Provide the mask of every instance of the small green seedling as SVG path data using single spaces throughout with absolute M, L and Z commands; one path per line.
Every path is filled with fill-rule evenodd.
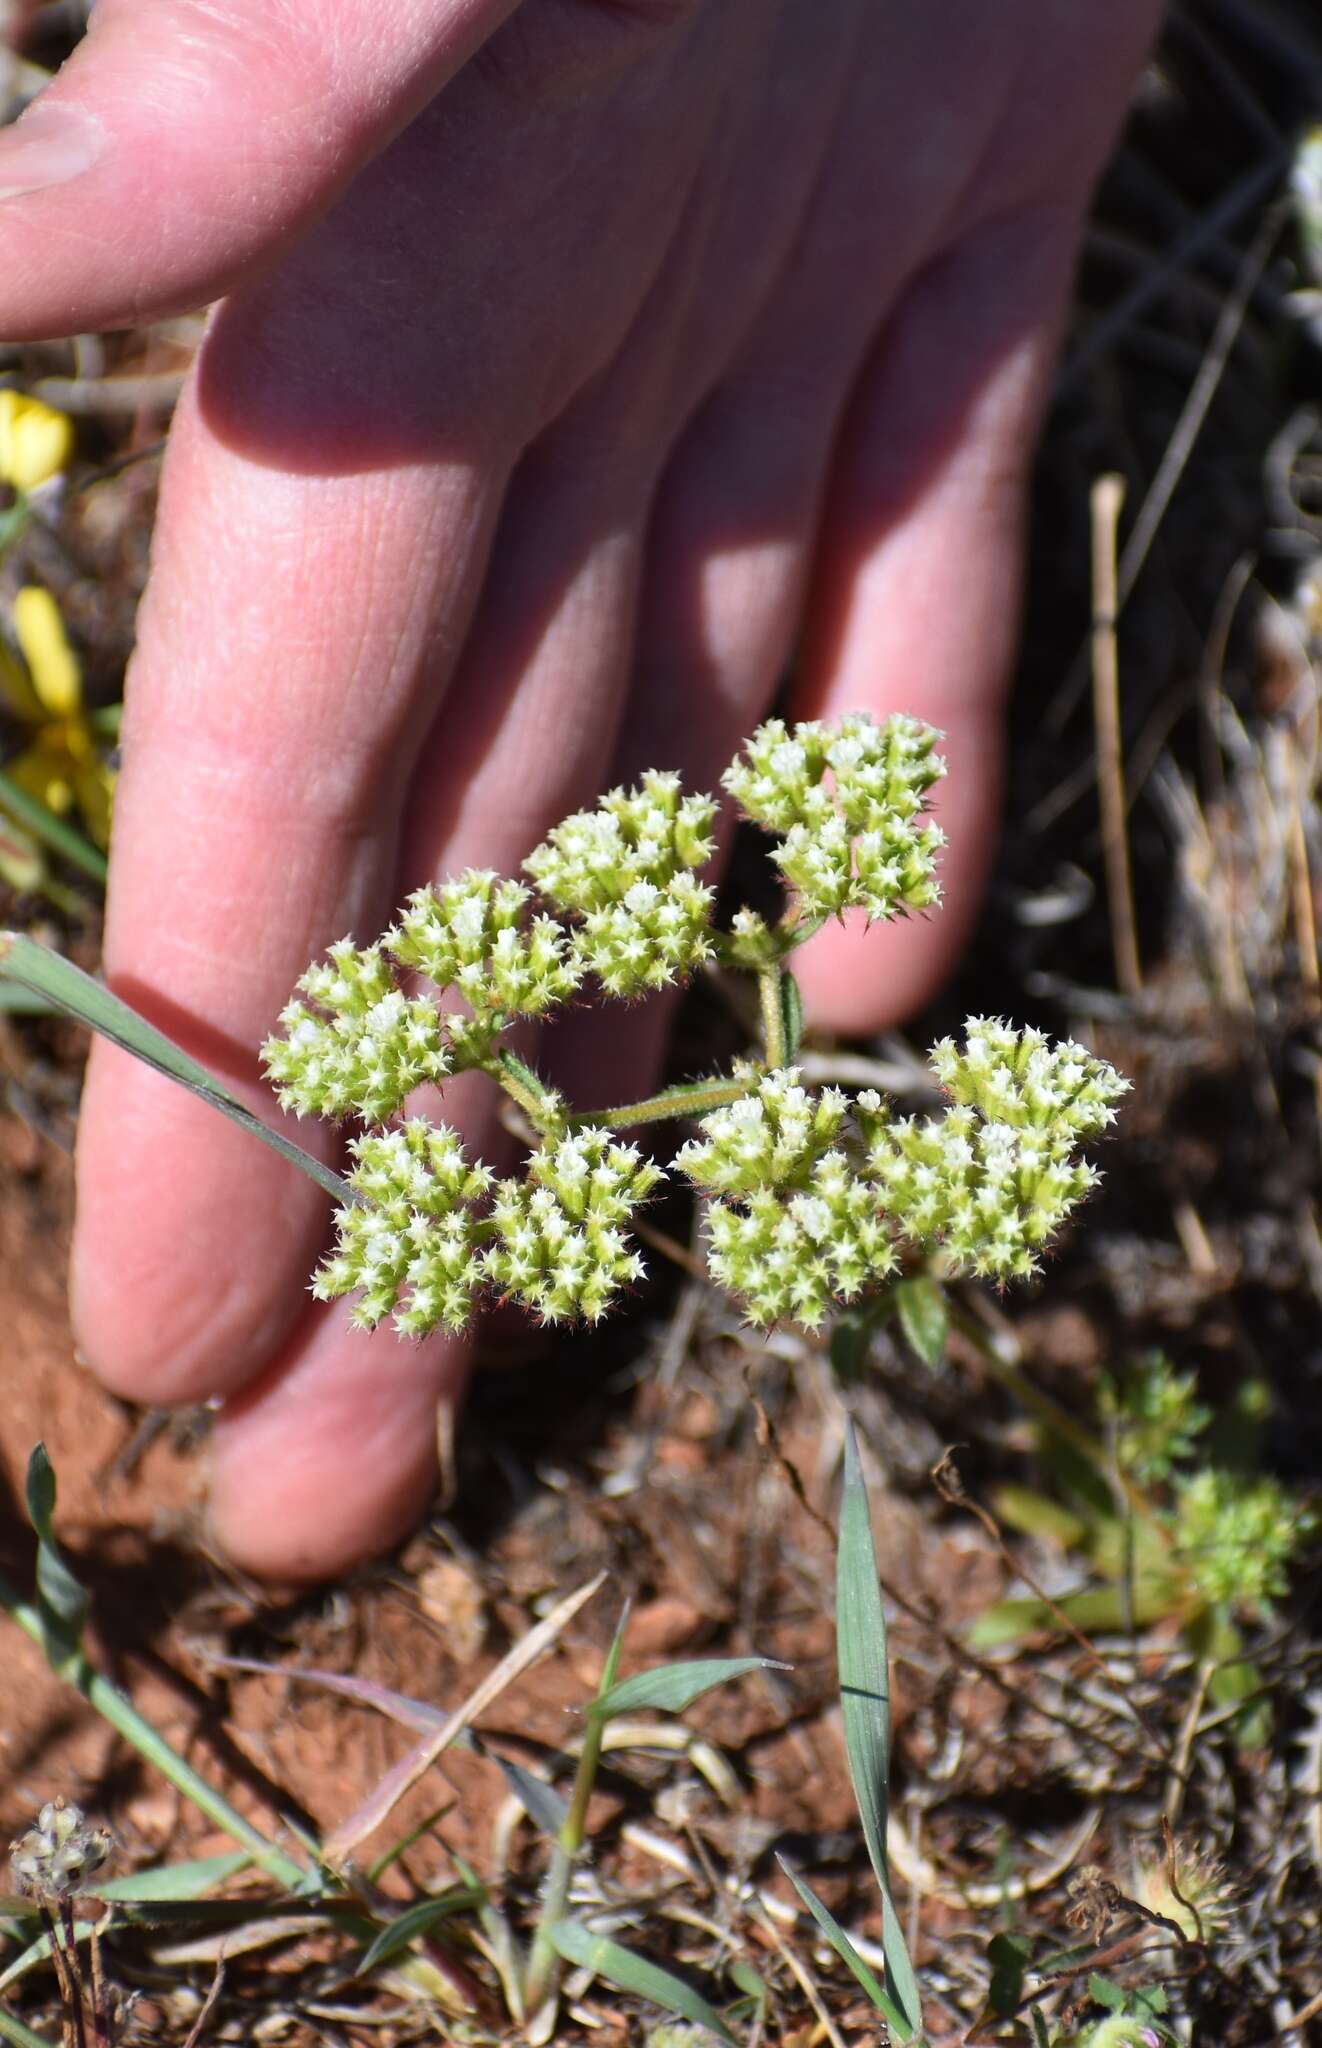
M 1196 1398 L 1194 1377 L 1179 1373 L 1163 1354 L 1152 1351 L 1103 1383 L 1092 1459 L 1082 1454 L 1087 1432 L 1075 1431 L 1067 1443 L 1045 1423 L 1037 1434 L 1052 1494 L 1014 1485 L 999 1488 L 992 1502 L 1003 1523 L 1086 1562 L 1093 1582 L 1056 1600 L 1012 1599 L 992 1604 L 974 1625 L 973 1640 L 983 1650 L 1058 1626 L 1060 1616 L 1089 1633 L 1116 1633 L 1176 1618 L 1188 1643 L 1209 1668 L 1208 1697 L 1226 1707 L 1261 1692 L 1261 1677 L 1244 1658 L 1240 1621 L 1265 1621 L 1287 1591 L 1290 1565 L 1317 1525 L 1314 1513 L 1273 1477 L 1251 1469 L 1261 1389 L 1243 1389 L 1223 1428 Z M 1239 1732 L 1246 1743 L 1264 1739 L 1262 1715 L 1249 1710 Z

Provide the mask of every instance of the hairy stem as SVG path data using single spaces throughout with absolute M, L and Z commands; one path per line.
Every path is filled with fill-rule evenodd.
M 785 1036 L 784 1015 L 782 999 L 782 972 L 779 966 L 763 968 L 758 975 L 758 988 L 766 1062 L 772 1070 L 785 1066 L 788 1056 Z
M 700 1117 L 719 1107 L 733 1103 L 750 1092 L 747 1080 L 733 1078 L 680 1084 L 639 1101 L 614 1108 L 571 1115 L 568 1120 L 571 1129 L 601 1126 L 612 1129 L 626 1129 L 634 1125 L 674 1118 Z

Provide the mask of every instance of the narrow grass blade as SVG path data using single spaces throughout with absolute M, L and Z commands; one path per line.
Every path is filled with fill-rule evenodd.
M 475 1908 L 484 1896 L 483 1888 L 464 1885 L 450 1888 L 445 1894 L 423 1900 L 401 1913 L 380 1930 L 356 1966 L 354 1974 L 363 1977 L 380 1964 L 391 1959 L 442 1920 Z
M 22 2022 L 0 2010 L 0 2039 L 15 2044 L 15 2048 L 54 2048 L 54 2044 L 45 2037 L 38 2035 L 27 2028 Z
M 849 1969 L 869 1999 L 902 2041 L 913 2039 L 903 2016 L 839 1923 L 805 1880 L 799 1876 L 781 1855 L 777 1854 L 777 1861 L 829 1943 Z
M 316 1873 L 301 1869 L 242 1816 L 143 1718 L 131 1701 L 94 1668 L 75 1642 L 73 1649 L 51 1657 L 49 1612 L 38 1603 L 25 1600 L 0 1576 L 0 1606 L 42 1649 L 58 1675 L 79 1693 L 125 1738 L 145 1761 L 157 1769 L 234 1841 L 243 1844 L 254 1860 L 281 1884 L 299 1890 L 319 1881 Z
M 732 2048 L 736 2048 L 735 2039 L 720 2016 L 702 1995 L 673 1973 L 604 1936 L 593 1935 L 582 1923 L 562 1919 L 549 1928 L 549 1939 L 562 1959 L 574 1966 L 584 1968 L 622 1990 L 708 2030 Z
M 345 1181 L 331 1168 L 265 1124 L 196 1061 L 131 1008 L 71 962 L 18 932 L 0 932 L 0 976 L 38 995 L 196 1095 L 317 1182 L 342 1204 L 356 1199 Z
M 611 1686 L 594 1700 L 589 1711 L 604 1721 L 629 1712 L 652 1710 L 679 1713 L 707 1691 L 759 1669 L 790 1669 L 789 1665 L 759 1655 L 728 1659 L 687 1660 L 640 1673 Z
M 57 816 L 0 769 L 0 807 L 32 834 L 104 889 L 108 871 L 106 855 L 73 826 Z
M 548 1784 L 520 1765 L 501 1757 L 494 1757 L 496 1762 L 511 1789 L 536 1827 L 551 1840 L 556 1840 L 564 1830 L 570 1814 L 570 1804 Z
M 328 1864 L 339 1866 L 365 1838 L 384 1822 L 395 1805 L 455 1740 L 516 1678 L 550 1648 L 577 1611 L 599 1590 L 607 1575 L 604 1571 L 561 1602 L 513 1647 L 464 1704 L 390 1770 L 364 1801 L 325 1842 L 323 1852 Z
M 918 1988 L 891 1893 L 886 1849 L 890 1742 L 890 1716 L 887 1638 L 866 1489 L 863 1479 L 856 1436 L 851 1423 L 846 1435 L 837 1568 L 837 1651 L 842 1709 L 850 1774 L 869 1853 L 882 1898 L 883 1944 L 890 1995 L 904 2016 L 904 2040 L 912 2039 L 922 2022 Z
M 77 1653 L 88 1606 L 88 1594 L 66 1564 L 52 1528 L 57 1493 L 55 1477 L 44 1443 L 39 1442 L 30 1454 L 26 1476 L 26 1497 L 29 1519 L 38 1539 L 36 1571 L 37 1606 L 44 1626 L 46 1656 L 55 1669 Z
M 192 1901 L 252 1864 L 253 1858 L 249 1850 L 237 1850 L 209 1857 L 140 1871 L 97 1885 L 97 1896 L 107 1900 L 129 1904 L 165 1901 Z
M 450 1800 L 433 1809 L 392 1844 L 370 1865 L 367 1872 L 369 1883 L 375 1886 L 385 1872 L 436 1826 L 452 1809 L 456 1801 Z

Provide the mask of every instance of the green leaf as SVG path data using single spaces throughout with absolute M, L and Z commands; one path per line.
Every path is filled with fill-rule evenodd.
M 254 1859 L 248 1850 L 237 1850 L 201 1859 L 143 1870 L 96 1885 L 96 1896 L 128 1904 L 166 1901 L 191 1901 L 251 1865 Z
M 723 2019 L 700 1993 L 670 1971 L 605 1936 L 597 1936 L 576 1920 L 559 1920 L 549 1930 L 549 1939 L 561 1958 L 576 1967 L 585 1968 L 614 1986 L 711 2032 L 732 2048 L 737 2046 Z
M 265 1124 L 196 1061 L 131 1008 L 72 963 L 17 932 L 0 932 L 0 975 L 38 995 L 196 1095 L 317 1182 L 342 1204 L 356 1200 L 347 1183 L 328 1166 Z
M 842 1310 L 832 1327 L 829 1344 L 829 1353 L 832 1370 L 843 1384 L 850 1385 L 858 1382 L 876 1328 L 887 1312 L 875 1299 Z
M 917 1985 L 890 1888 L 886 1848 L 888 1805 L 890 1721 L 887 1639 L 867 1497 L 852 1421 L 846 1432 L 837 1570 L 837 1652 L 842 1710 L 850 1775 L 869 1853 L 882 1899 L 883 1945 L 890 1991 L 903 2014 L 909 2040 L 921 2027 L 921 2005 Z
M 568 1820 L 570 1811 L 569 1803 L 547 1783 L 523 1767 L 504 1758 L 496 1757 L 496 1761 L 506 1780 L 536 1827 L 553 1840 L 559 1837 Z
M 1034 2048 L 1051 2048 L 1050 2035 L 1045 2018 L 1037 2007 L 1033 2006 L 1030 2010 L 1030 2017 L 1032 2022 L 1034 2035 Z
M 784 1062 L 788 1065 L 794 1062 L 802 1040 L 804 1025 L 804 1010 L 801 992 L 795 977 L 788 968 L 782 968 L 779 985 L 779 995 L 784 1043 Z
M 968 1641 L 974 1647 L 984 1651 L 1035 1633 L 1063 1634 L 1061 1615 L 1084 1635 L 1125 1633 L 1131 1620 L 1135 1626 L 1145 1627 L 1180 1609 L 1180 1588 L 1175 1580 L 1168 1578 L 1136 1578 L 1128 1610 L 1120 1586 L 1089 1588 L 1065 1595 L 1053 1604 L 1035 1599 L 1013 1599 L 993 1603 L 968 1629 Z
M 640 1673 L 611 1686 L 591 1703 L 588 1712 L 604 1721 L 633 1711 L 652 1710 L 680 1713 L 705 1692 L 759 1669 L 790 1669 L 788 1665 L 759 1655 L 728 1659 L 705 1659 L 679 1662 Z
M 380 1964 L 389 1960 L 438 1923 L 459 1913 L 475 1909 L 486 1895 L 482 1886 L 454 1886 L 444 1894 L 423 1900 L 402 1912 L 381 1929 L 356 1966 L 355 1975 L 364 1976 Z
M 1112 1980 L 1092 1972 L 1088 1979 L 1088 1992 L 1093 2001 L 1112 2013 L 1123 2013 L 1127 2004 L 1127 1996 L 1124 1990 Z
M 37 1601 L 45 1629 L 47 1658 L 56 1668 L 77 1652 L 88 1605 L 88 1594 L 65 1563 L 52 1527 L 56 1498 L 56 1479 L 44 1443 L 38 1442 L 29 1458 L 26 1479 L 26 1495 L 29 1519 L 39 1539 L 36 1572 Z
M 993 1937 L 988 1947 L 988 1960 L 992 1967 L 987 2001 L 993 2013 L 1002 2017 L 1012 2016 L 1018 2008 L 1023 1996 L 1025 1972 L 1032 1956 L 1032 1942 L 1025 1936 L 1000 1933 Z
M 778 1852 L 777 1861 L 830 1944 L 849 1969 L 874 2006 L 885 2018 L 890 2028 L 903 2043 L 915 2038 L 904 2016 L 860 1954 L 845 1931 L 804 1879 L 796 1873 Z
M 907 1342 L 923 1364 L 934 1369 L 944 1358 L 949 1334 L 950 1320 L 943 1289 L 930 1275 L 918 1273 L 894 1283 L 892 1294 L 899 1321 Z
M 1082 1546 L 1088 1533 L 1087 1526 L 1080 1516 L 1032 1489 L 1015 1484 L 1006 1484 L 994 1490 L 992 1497 L 993 1512 L 1003 1524 L 1021 1533 L 1068 1551 Z

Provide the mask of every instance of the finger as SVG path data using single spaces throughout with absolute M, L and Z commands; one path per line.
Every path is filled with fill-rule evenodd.
M 314 1580 L 334 1576 L 389 1547 L 415 1525 L 436 1484 L 438 1413 L 445 1428 L 460 1398 L 468 1364 L 467 1344 L 441 1335 L 413 1343 L 386 1330 L 354 1331 L 338 1313 L 306 1328 L 243 1395 L 226 1404 L 215 1426 L 210 1449 L 210 1524 L 218 1545 L 237 1565 L 265 1579 Z
M 311 0 L 311 5 L 274 7 L 262 0 L 99 0 L 87 34 L 49 87 L 14 126 L 0 133 L 0 329 L 12 340 L 134 321 L 215 298 L 258 259 L 268 257 L 326 211 L 356 172 L 395 136 L 509 13 L 516 0 L 455 0 L 391 10 L 388 35 L 372 0 Z
M 177 423 L 158 530 L 156 563 L 130 686 L 105 953 L 109 981 L 226 1077 L 263 1114 L 271 1099 L 256 1073 L 256 1053 L 299 974 L 334 936 L 379 932 L 392 905 L 400 787 L 419 745 L 419 689 L 444 683 L 445 637 L 471 610 L 499 497 L 499 463 L 403 466 L 367 477 L 298 476 L 260 468 L 217 442 L 191 394 Z M 236 1385 L 289 1326 L 327 1218 L 320 1191 L 198 1103 L 109 1047 L 97 1046 L 89 1070 L 79 1141 L 80 1216 L 71 1284 L 79 1338 L 105 1380 L 123 1394 L 155 1401 L 188 1400 Z M 299 1137 L 322 1150 L 334 1137 L 321 1127 Z
M 825 503 L 795 716 L 832 718 L 850 711 L 909 712 L 942 729 L 949 770 L 933 805 L 949 841 L 942 862 L 944 905 L 938 914 L 867 933 L 853 916 L 822 931 L 794 960 L 812 1019 L 841 1032 L 867 1032 L 913 1011 L 951 971 L 976 913 L 997 830 L 1002 777 L 1004 692 L 1017 636 L 1028 472 L 1050 379 L 1075 242 L 1077 216 L 1073 212 L 1025 215 L 981 229 L 917 280 L 885 330 L 846 416 Z
M 558 818 L 598 792 L 615 734 L 633 640 L 634 604 L 650 467 L 587 460 L 581 435 L 568 426 L 530 453 L 511 482 L 480 604 L 463 656 L 413 779 L 411 819 L 396 893 L 474 863 L 511 872 Z M 410 1346 L 381 1327 L 369 1337 L 351 1329 L 339 1307 L 306 1316 L 268 1371 L 223 1411 L 213 1446 L 212 1520 L 217 1539 L 232 1558 L 264 1576 L 319 1576 L 387 1546 L 415 1517 L 434 1475 L 436 1401 L 451 1409 L 463 1385 L 464 1348 L 444 1338 Z M 441 1114 L 454 1122 L 454 1085 L 443 1091 Z

